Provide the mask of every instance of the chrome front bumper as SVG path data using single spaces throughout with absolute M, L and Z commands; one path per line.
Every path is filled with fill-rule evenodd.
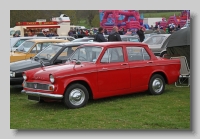
M 32 96 L 44 97 L 49 98 L 58 99 L 62 99 L 63 97 L 63 95 L 55 94 L 51 94 L 38 92 L 34 92 L 30 91 L 22 90 L 21 93 L 26 94 Z

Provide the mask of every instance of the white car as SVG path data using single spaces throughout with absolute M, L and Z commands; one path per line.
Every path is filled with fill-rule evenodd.
M 166 47 L 167 46 L 163 45 L 165 41 L 171 34 L 155 34 L 157 35 L 153 35 L 149 37 L 145 40 L 142 42 L 148 44 L 149 48 L 153 51 L 154 55 L 157 56 L 163 57 L 164 54 L 166 54 Z

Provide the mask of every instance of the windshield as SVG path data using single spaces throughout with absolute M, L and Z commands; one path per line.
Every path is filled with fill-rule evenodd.
M 152 36 L 152 37 L 144 41 L 144 43 L 145 43 L 149 45 L 159 45 L 160 44 L 165 40 L 166 36 Z
M 15 44 L 13 47 L 14 48 L 16 48 L 25 41 L 27 40 L 25 39 L 19 39 Z
M 19 44 L 18 48 L 15 50 L 23 52 L 28 52 L 33 45 L 34 47 L 35 42 L 30 41 L 27 41 L 23 42 L 20 46 Z
M 55 45 L 49 45 L 48 47 L 36 55 L 35 57 L 45 60 L 51 60 L 58 52 L 58 50 L 59 52 L 62 47 Z
M 86 61 L 87 62 L 96 62 L 96 61 L 98 58 L 102 50 L 102 47 L 96 46 L 87 46 L 79 48 L 78 48 L 70 58 L 70 60 Z
M 10 30 L 10 36 L 12 36 L 15 32 L 15 30 Z

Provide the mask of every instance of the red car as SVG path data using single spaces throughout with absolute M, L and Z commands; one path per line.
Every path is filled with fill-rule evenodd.
M 22 93 L 28 94 L 28 99 L 40 101 L 40 102 L 52 100 L 62 100 L 66 107 L 73 109 L 82 107 L 86 105 L 89 99 L 96 99 L 119 95 L 148 91 L 154 95 L 158 95 L 162 94 L 165 88 L 165 84 L 171 84 L 178 80 L 180 68 L 180 60 L 170 59 L 165 59 L 160 57 L 156 57 L 148 47 L 148 45 L 140 42 L 107 42 L 103 43 L 99 43 L 85 44 L 76 49 L 67 62 L 63 64 L 37 68 L 35 69 L 24 71 L 23 76 L 24 80 Z

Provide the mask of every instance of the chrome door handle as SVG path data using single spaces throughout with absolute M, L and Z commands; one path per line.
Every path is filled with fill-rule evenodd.
M 153 63 L 153 61 L 149 61 L 146 63 Z

